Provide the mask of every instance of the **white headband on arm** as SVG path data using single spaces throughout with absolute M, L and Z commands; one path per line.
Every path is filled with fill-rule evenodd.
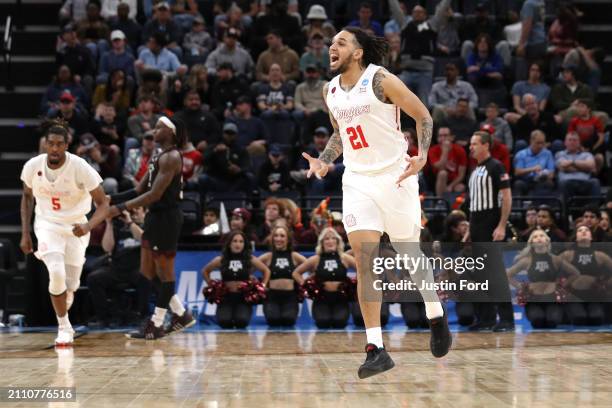
M 158 123 L 160 122 L 162 123 L 173 131 L 173 132 L 176 136 L 176 128 L 175 124 L 171 122 L 171 121 L 168 117 L 164 116 L 163 116 L 159 118 Z

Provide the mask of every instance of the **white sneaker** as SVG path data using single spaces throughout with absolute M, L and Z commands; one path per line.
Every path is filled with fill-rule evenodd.
M 66 295 L 66 302 L 67 310 L 71 310 L 70 309 L 74 301 L 74 291 L 67 290 Z
M 58 328 L 58 334 L 55 340 L 55 345 L 62 347 L 72 347 L 74 340 L 74 331 L 71 326 L 67 328 Z

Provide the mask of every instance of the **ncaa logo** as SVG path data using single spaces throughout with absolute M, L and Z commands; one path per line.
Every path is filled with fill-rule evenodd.
M 369 82 L 369 79 L 364 79 L 361 84 L 362 86 L 366 86 Z
M 345 218 L 345 222 L 348 227 L 352 227 L 356 225 L 356 219 L 354 215 L 352 214 L 348 214 Z

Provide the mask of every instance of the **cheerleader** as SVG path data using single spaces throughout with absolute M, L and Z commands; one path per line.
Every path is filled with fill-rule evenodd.
M 304 256 L 292 250 L 293 240 L 290 230 L 286 225 L 276 225 L 272 228 L 271 235 L 271 251 L 260 256 L 259 260 L 269 268 L 271 272 L 269 284 L 268 296 L 263 308 L 265 317 L 269 326 L 293 326 L 296 321 L 299 309 L 299 305 L 292 272 L 307 259 Z
M 216 257 L 205 266 L 202 271 L 204 279 L 207 284 L 211 283 L 210 273 L 214 270 L 220 270 L 223 283 L 227 288 L 228 292 L 217 307 L 216 314 L 217 323 L 223 328 L 245 328 L 250 322 L 253 307 L 245 301 L 241 288 L 244 283 L 254 278 L 253 271 L 260 270 L 263 274 L 263 284 L 267 285 L 270 278 L 270 269 L 257 258 L 251 254 L 251 246 L 246 244 L 246 235 L 241 231 L 231 231 L 223 247 L 221 255 Z
M 579 325 L 602 325 L 605 321 L 605 310 L 603 302 L 607 302 L 608 294 L 605 288 L 612 283 L 610 276 L 612 269 L 612 259 L 604 252 L 595 250 L 592 245 L 593 237 L 591 229 L 586 225 L 581 225 L 576 229 L 575 240 L 575 247 L 560 254 L 561 258 L 570 263 L 580 272 L 580 276 L 572 282 L 572 293 L 583 301 L 568 303 L 566 309 L 571 323 Z
M 304 280 L 302 276 L 305 272 L 310 272 L 318 282 L 322 284 L 321 299 L 313 299 L 312 314 L 318 328 L 346 328 L 349 316 L 349 299 L 339 291 L 346 282 L 348 268 L 355 268 L 354 258 L 344 252 L 344 242 L 336 230 L 330 227 L 325 227 L 319 235 L 315 254 L 297 267 L 293 273 L 293 277 L 299 284 L 303 284 Z
M 550 238 L 543 230 L 537 229 L 532 232 L 528 240 L 530 250 L 518 262 L 508 269 L 507 273 L 510 284 L 519 290 L 523 286 L 513 277 L 521 271 L 526 270 L 528 277 L 526 288 L 527 303 L 525 307 L 526 315 L 533 328 L 554 328 L 563 321 L 563 306 L 557 302 L 557 280 L 562 277 L 566 277 L 569 286 L 579 274 L 576 268 L 559 256 L 551 254 L 551 243 Z

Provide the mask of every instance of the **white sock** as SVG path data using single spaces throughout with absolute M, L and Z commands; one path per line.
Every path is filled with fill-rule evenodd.
M 62 317 L 56 315 L 58 323 L 59 328 L 61 329 L 65 329 L 70 328 L 72 327 L 68 317 L 68 314 L 67 314 Z
M 381 327 L 376 327 L 372 328 L 367 328 L 366 331 L 367 343 L 370 343 L 375 345 L 380 348 L 384 347 L 383 343 Z
M 181 316 L 185 313 L 185 309 L 183 305 L 180 301 L 177 295 L 173 295 L 169 303 L 170 308 L 172 312 L 180 316 Z
M 167 310 L 168 309 L 156 307 L 153 315 L 151 319 L 156 327 L 162 327 Z
M 442 317 L 443 315 L 443 310 L 442 306 L 440 302 L 425 302 L 425 307 L 426 315 L 429 320 L 431 320 L 438 317 Z

